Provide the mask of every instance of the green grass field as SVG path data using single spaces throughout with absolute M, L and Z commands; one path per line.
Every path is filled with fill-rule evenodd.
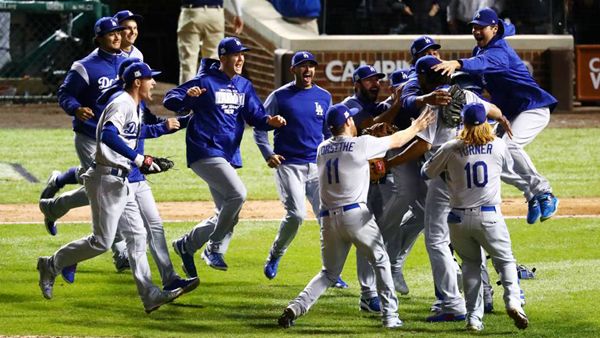
M 597 150 L 597 129 L 545 129 L 527 149 L 539 171 L 550 180 L 556 193 L 562 197 L 573 197 L 600 196 L 600 171 L 596 170 L 600 165 L 600 154 Z M 42 182 L 37 184 L 23 181 L 0 181 L 0 203 L 36 203 L 46 179 L 52 170 L 64 170 L 79 163 L 74 151 L 72 131 L 65 129 L 40 130 L 24 129 L 0 129 L 0 158 L 5 162 L 20 164 Z M 185 132 L 179 133 L 154 140 L 147 140 L 147 153 L 159 156 L 170 156 L 176 163 L 175 169 L 165 174 L 155 175 L 150 178 L 155 196 L 158 201 L 211 200 L 206 184 L 185 166 Z M 252 200 L 278 199 L 274 184 L 273 173 L 266 165 L 252 138 L 252 131 L 247 129 L 242 144 L 244 168 L 240 169 L 239 173 L 248 190 L 248 198 Z M 503 189 L 505 196 L 515 197 L 520 195 L 519 191 L 506 185 Z M 23 148 L 24 143 L 29 147 Z
M 48 255 L 68 241 L 78 238 L 89 231 L 89 225 L 62 225 L 58 237 L 49 237 L 40 225 L 0 225 L 0 241 L 4 256 L 0 263 L 0 304 L 0 335 L 139 336 L 210 336 L 229 337 L 234 335 L 260 337 L 305 336 L 405 336 L 432 337 L 469 336 L 463 329 L 463 323 L 428 324 L 423 321 L 433 300 L 431 273 L 421 236 L 408 261 L 405 274 L 411 290 L 409 295 L 400 297 L 399 313 L 406 326 L 400 331 L 387 331 L 381 328 L 379 318 L 358 312 L 359 289 L 356 279 L 354 253 L 349 256 L 343 275 L 351 288 L 344 290 L 330 289 L 307 315 L 298 320 L 296 326 L 288 330 L 280 329 L 275 322 L 289 300 L 296 296 L 320 268 L 319 239 L 318 227 L 314 221 L 307 222 L 281 263 L 280 274 L 270 282 L 262 274 L 262 265 L 278 225 L 274 222 L 258 222 L 242 221 L 238 226 L 227 257 L 230 269 L 226 272 L 210 269 L 197 257 L 201 284 L 195 291 L 149 315 L 144 312 L 131 276 L 128 272 L 116 274 L 109 253 L 79 265 L 75 284 L 69 285 L 57 278 L 53 300 L 47 300 L 42 297 L 37 284 L 36 258 L 40 255 Z M 596 308 L 600 293 L 600 274 L 597 244 L 600 240 L 600 219 L 557 219 L 530 226 L 519 220 L 509 220 L 516 256 L 521 262 L 538 269 L 536 279 L 523 281 L 527 304 L 525 308 L 530 318 L 530 328 L 519 333 L 503 310 L 500 287 L 495 286 L 495 313 L 485 317 L 485 336 L 570 337 L 600 337 L 600 323 Z M 171 240 L 187 231 L 193 224 L 175 223 L 166 225 L 167 237 Z M 179 272 L 179 257 L 173 256 L 176 267 Z M 157 271 L 153 270 L 154 279 L 158 283 Z M 492 280 L 498 277 L 492 272 Z

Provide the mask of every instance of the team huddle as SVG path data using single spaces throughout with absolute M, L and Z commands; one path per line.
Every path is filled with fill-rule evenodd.
M 426 35 L 413 40 L 411 68 L 398 70 L 390 75 L 390 96 L 379 102 L 382 74 L 370 65 L 360 65 L 353 73 L 354 94 L 334 105 L 330 93 L 313 82 L 318 61 L 310 51 L 295 52 L 289 68 L 295 80 L 273 91 L 262 104 L 250 81 L 241 75 L 247 49 L 237 37 L 224 37 L 217 46 L 218 59 L 202 58 L 196 77 L 166 92 L 163 105 L 179 117 L 166 119 L 155 116 L 148 107 L 158 73 L 143 61 L 143 54 L 134 45 L 141 16 L 126 10 L 98 20 L 94 26 L 96 50 L 74 63 L 58 93 L 60 106 L 73 117 L 74 143 L 81 164 L 64 172 L 53 171 L 39 200 L 46 230 L 53 236 L 58 233 L 57 220 L 73 208 L 90 204 L 92 213 L 92 234 L 62 246 L 51 256 L 38 258 L 39 283 L 43 296 L 50 300 L 57 275 L 74 284 L 78 264 L 112 249 L 116 271 L 131 269 L 145 312 L 149 313 L 200 285 L 194 257 L 197 251 L 208 266 L 225 272 L 228 268 L 225 257 L 248 192 L 235 169 L 242 167 L 240 144 L 246 124 L 252 126 L 254 139 L 269 167 L 274 168 L 276 188 L 286 211 L 262 269 L 266 278 L 275 279 L 285 254 L 306 216 L 305 197 L 310 203 L 321 229 L 322 268 L 295 299 L 291 300 L 278 319 L 278 324 L 287 329 L 306 313 L 329 287 L 348 288 L 341 275 L 350 247 L 355 246 L 361 311 L 380 314 L 384 328 L 401 328 L 397 294 L 409 294 L 402 267 L 421 231 L 431 263 L 435 299 L 426 322 L 465 322 L 467 331 L 483 331 L 483 315 L 493 311 L 493 294 L 485 257 L 490 257 L 503 287 L 506 312 L 520 330 L 530 323 L 524 311 L 525 300 L 508 231 L 501 210 L 500 180 L 521 189 L 528 205 L 527 222 L 546 221 L 557 212 L 558 202 L 548 181 L 538 172 L 524 149 L 546 126 L 557 100 L 538 86 L 514 50 L 503 39 L 515 33 L 513 26 L 498 19 L 493 9 L 478 10 L 470 24 L 477 44 L 470 58 L 447 61 L 439 59 L 440 45 Z M 181 262 L 186 279 L 175 273 L 160 216 L 145 176 L 167 170 L 172 165 L 144 153 L 144 141 L 186 128 L 186 165 L 209 186 L 216 213 L 171 243 Z M 147 254 L 148 246 L 160 273 L 162 288 L 153 284 Z M 84 184 L 77 189 L 55 196 L 66 184 Z M 273 129 L 273 146 L 267 135 Z M 382 175 L 372 174 L 374 165 Z

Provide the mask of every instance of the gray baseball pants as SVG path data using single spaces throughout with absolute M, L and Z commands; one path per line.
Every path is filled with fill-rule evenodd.
M 246 199 L 247 193 L 246 189 L 235 169 L 224 158 L 218 157 L 212 157 L 198 160 L 190 165 L 191 169 L 208 184 L 216 209 L 215 215 L 207 220 L 201 222 L 193 228 L 187 236 L 185 243 L 186 252 L 192 254 L 198 250 L 208 241 L 207 248 L 212 252 L 224 254 L 228 248 L 228 244 L 233 232 L 234 226 L 237 224 L 242 206 Z
M 383 239 L 371 212 L 365 205 L 361 203 L 360 207 L 345 211 L 341 208 L 329 209 L 329 215 L 322 217 L 321 236 L 321 249 L 323 266 L 322 271 L 317 274 L 297 297 L 288 304 L 298 317 L 306 313 L 323 293 L 336 281 L 342 270 L 350 249 L 353 244 L 359 253 L 366 257 L 374 269 L 377 282 L 377 292 L 382 305 L 382 318 L 384 323 L 397 318 L 398 301 L 395 294 L 388 256 L 385 250 Z
M 443 298 L 442 312 L 460 315 L 465 314 L 465 304 L 463 299 L 460 295 L 455 265 L 454 258 L 449 247 L 450 239 L 447 218 L 450 211 L 449 202 L 449 196 L 446 183 L 439 177 L 429 180 L 425 209 L 425 222 L 424 231 L 426 247 L 430 260 L 435 286 Z M 478 266 L 479 277 L 481 274 L 481 266 Z
M 451 240 L 454 248 L 462 260 L 463 282 L 466 301 L 467 316 L 482 322 L 484 311 L 483 291 L 481 274 L 482 256 L 482 247 L 491 257 L 493 263 L 498 271 L 504 290 L 504 300 L 506 307 L 520 307 L 520 291 L 516 269 L 516 262 L 512 252 L 510 236 L 499 206 L 495 206 L 496 211 L 481 211 L 481 208 L 461 209 L 452 209 L 451 213 L 448 218 Z
M 543 107 L 522 112 L 510 121 L 513 132 L 513 138 L 511 139 L 505 134 L 503 138 L 507 145 L 509 151 L 513 158 L 514 164 L 513 168 L 517 177 L 507 178 L 507 174 L 503 173 L 502 180 L 517 187 L 524 192 L 525 199 L 529 200 L 536 195 L 552 191 L 549 181 L 538 172 L 526 151 L 525 153 L 524 147 L 533 141 L 538 134 L 541 133 L 548 124 L 550 119 L 550 111 L 548 107 Z
M 113 242 L 118 226 L 126 238 L 128 252 L 132 273 L 141 299 L 144 304 L 152 304 L 161 291 L 152 283 L 150 270 L 146 254 L 146 233 L 135 197 L 130 191 L 127 179 L 107 174 L 112 168 L 98 165 L 96 169 L 90 169 L 82 176 L 88 195 L 92 212 L 93 230 L 91 235 L 69 243 L 62 247 L 53 255 L 54 267 L 53 273 L 58 274 L 63 268 L 95 257 L 107 251 Z
M 275 257 L 280 257 L 284 255 L 287 249 L 297 234 L 299 228 L 306 216 L 306 208 L 305 197 L 308 198 L 314 213 L 318 218 L 320 206 L 318 175 L 317 167 L 315 163 L 309 163 L 305 164 L 283 164 L 278 167 L 275 172 L 275 180 L 280 199 L 284 206 L 286 213 L 280 224 L 279 230 L 270 250 L 270 256 Z

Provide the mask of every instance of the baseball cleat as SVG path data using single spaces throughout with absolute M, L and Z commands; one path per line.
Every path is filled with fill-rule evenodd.
M 57 234 L 56 219 L 50 216 L 49 205 L 53 200 L 51 199 L 41 199 L 39 202 L 39 208 L 42 213 L 43 213 L 44 217 L 44 223 L 47 231 L 51 236 L 55 236 Z
M 295 321 L 296 317 L 292 309 L 288 307 L 284 310 L 282 314 L 278 319 L 278 325 L 282 327 L 287 329 L 288 328 L 295 325 Z
M 537 198 L 535 197 L 528 201 L 527 223 L 529 224 L 533 224 L 539 219 L 541 215 L 541 211 L 540 204 Z
M 194 278 L 198 277 L 197 271 L 195 266 L 193 254 L 189 253 L 185 250 L 185 244 L 184 246 L 185 236 L 179 239 L 172 242 L 173 247 L 176 254 L 181 257 L 182 263 L 182 268 L 188 278 Z
M 399 328 L 403 326 L 403 322 L 398 318 L 394 318 L 394 319 L 388 321 L 384 321 L 383 324 L 384 327 L 390 329 L 394 329 Z
M 463 314 L 442 313 L 438 313 L 438 314 L 433 315 L 426 318 L 426 322 L 445 322 L 460 321 L 464 321 L 467 315 Z
M 144 306 L 145 312 L 148 314 L 156 310 L 161 306 L 168 303 L 172 302 L 182 294 L 184 289 L 178 288 L 173 290 L 167 291 L 160 291 L 159 295 L 156 298 L 153 303 L 146 305 L 145 303 Z
M 66 283 L 70 284 L 74 283 L 75 275 L 77 264 L 73 264 L 75 265 L 68 266 L 62 269 L 61 271 L 61 275 L 63 279 Z
M 270 255 L 264 267 L 264 275 L 269 279 L 274 279 L 276 276 L 278 271 L 278 267 L 281 257 L 274 257 Z
M 113 255 L 113 262 L 115 266 L 117 272 L 122 272 L 130 268 L 130 265 L 128 257 L 126 252 L 114 252 Z
M 469 321 L 465 327 L 467 331 L 475 332 L 479 332 L 483 331 L 484 327 L 483 323 L 479 322 L 477 323 Z
M 47 180 L 46 186 L 43 190 L 40 196 L 40 199 L 44 199 L 53 198 L 60 189 L 57 185 L 57 181 L 56 183 L 58 177 L 61 173 L 62 172 L 56 170 L 51 172 L 51 174 Z
M 338 276 L 337 280 L 336 281 L 333 285 L 334 288 L 345 289 L 349 287 L 347 283 L 346 282 L 342 280 L 341 276 Z
M 163 291 L 171 291 L 180 288 L 182 289 L 184 294 L 192 291 L 197 288 L 200 282 L 199 278 L 195 277 L 193 278 L 186 279 L 180 278 L 178 278 L 163 287 Z
M 557 212 L 559 201 L 552 193 L 546 193 L 539 196 L 538 199 L 540 206 L 541 212 L 540 221 L 543 222 L 547 220 L 553 216 Z
M 359 309 L 366 312 L 373 313 L 379 313 L 381 312 L 381 308 L 380 301 L 378 297 L 373 297 L 366 300 L 362 298 L 361 297 L 359 304 Z
M 52 299 L 53 287 L 55 280 L 55 275 L 52 273 L 50 265 L 50 257 L 39 257 L 37 264 L 37 269 L 40 275 L 39 280 L 39 286 L 42 292 L 43 297 L 47 299 Z
M 402 272 L 398 272 L 400 273 L 393 273 L 392 275 L 394 283 L 395 290 L 402 295 L 406 295 L 409 293 L 409 289 L 407 285 Z
M 225 263 L 224 259 L 223 254 L 209 251 L 208 248 L 204 248 L 206 249 L 202 252 L 201 258 L 205 261 L 207 265 L 213 268 L 218 270 L 225 271 L 228 269 L 228 265 Z
M 507 314 L 513 319 L 514 323 L 517 328 L 522 330 L 527 328 L 529 323 L 528 318 L 521 307 L 521 309 L 514 307 L 512 307 L 507 309 Z

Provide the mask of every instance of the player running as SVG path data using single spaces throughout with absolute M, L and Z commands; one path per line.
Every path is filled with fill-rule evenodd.
M 333 137 L 320 144 L 317 151 L 317 168 L 318 166 L 322 224 L 321 231 L 323 268 L 309 283 L 296 299 L 292 300 L 278 320 L 280 326 L 287 328 L 294 324 L 295 319 L 305 314 L 330 285 L 336 281 L 342 270 L 350 248 L 353 244 L 361 254 L 366 256 L 373 267 L 377 281 L 377 290 L 382 306 L 381 314 L 384 328 L 398 328 L 402 326 L 402 322 L 398 317 L 397 311 L 398 301 L 395 294 L 388 256 L 384 245 L 382 236 L 371 212 L 366 205 L 369 186 L 369 159 L 383 157 L 389 149 L 399 147 L 410 141 L 418 132 L 426 128 L 435 116 L 428 110 L 415 120 L 409 128 L 386 137 L 378 138 L 370 136 L 357 137 L 357 131 L 352 116 L 358 113 L 358 109 L 348 109 L 344 104 L 335 104 L 328 109 L 326 120 Z

